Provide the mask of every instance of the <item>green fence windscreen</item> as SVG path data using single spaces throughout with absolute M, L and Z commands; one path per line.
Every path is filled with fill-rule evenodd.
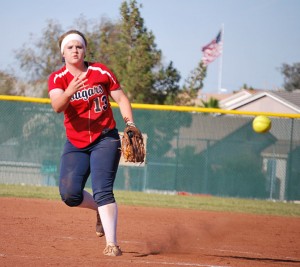
M 115 185 L 115 189 L 139 191 L 186 192 L 196 194 L 206 194 L 220 196 L 284 200 L 300 200 L 300 119 L 272 117 L 272 128 L 268 133 L 262 134 L 255 133 L 252 128 L 253 116 L 225 115 L 155 110 L 134 109 L 135 122 L 143 133 L 147 134 L 147 158 L 145 166 L 128 166 L 120 165 Z M 60 156 L 65 140 L 65 134 L 63 124 L 63 115 L 55 113 L 49 104 L 12 101 L 0 101 L 1 118 L 0 123 L 0 183 L 18 183 L 41 185 L 58 185 L 58 179 Z M 113 108 L 119 130 L 123 131 L 124 124 L 118 108 Z

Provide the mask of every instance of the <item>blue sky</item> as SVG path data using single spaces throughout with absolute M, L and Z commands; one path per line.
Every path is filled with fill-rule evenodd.
M 283 75 L 278 71 L 283 63 L 292 64 L 300 61 L 300 0 L 188 0 L 184 1 L 170 0 L 137 0 L 144 6 L 140 9 L 146 27 L 153 32 L 157 46 L 163 52 L 163 59 L 166 64 L 173 60 L 174 66 L 182 75 L 181 84 L 201 60 L 202 56 L 201 48 L 213 39 L 224 23 L 224 47 L 222 61 L 222 87 L 229 92 L 238 90 L 243 84 L 259 89 L 275 90 L 283 86 Z M 13 68 L 18 72 L 15 64 L 14 52 L 25 44 L 29 44 L 31 34 L 37 38 L 41 35 L 42 30 L 47 25 L 46 20 L 53 19 L 59 22 L 66 31 L 74 24 L 74 20 L 82 14 L 88 19 L 101 19 L 101 17 L 107 17 L 115 21 L 120 18 L 120 7 L 123 0 L 53 0 L 49 1 L 31 0 L 26 1 L 14 0 L 2 2 L 0 12 L 1 38 L 0 61 L 0 70 L 8 70 Z M 219 66 L 219 59 L 208 65 L 208 72 L 204 84 L 203 92 L 217 92 L 218 88 Z

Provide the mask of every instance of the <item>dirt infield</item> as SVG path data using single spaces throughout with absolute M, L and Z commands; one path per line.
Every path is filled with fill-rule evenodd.
M 135 266 L 139 267 L 180 266 L 214 267 L 231 266 L 267 267 L 300 266 L 300 218 L 250 215 L 232 213 L 210 212 L 188 210 L 119 206 L 119 219 L 118 234 L 121 247 L 125 255 L 119 257 L 108 257 L 101 255 L 104 247 L 104 239 L 95 236 L 95 215 L 93 211 L 75 208 L 69 208 L 59 201 L 54 201 L 31 199 L 0 198 L 0 266 L 90 266 L 106 266 L 119 267 Z

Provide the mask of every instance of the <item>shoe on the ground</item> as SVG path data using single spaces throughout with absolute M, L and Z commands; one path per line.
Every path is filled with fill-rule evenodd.
M 99 237 L 105 236 L 103 235 L 105 234 L 104 231 L 100 217 L 99 213 L 98 212 L 97 210 L 97 215 L 96 230 L 96 235 Z
M 122 252 L 119 246 L 113 245 L 107 245 L 104 250 L 103 253 L 104 255 L 109 256 L 121 256 L 122 254 Z

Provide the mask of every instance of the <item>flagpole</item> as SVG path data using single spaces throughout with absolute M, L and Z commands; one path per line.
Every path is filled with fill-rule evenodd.
M 222 48 L 221 57 L 219 59 L 219 63 L 218 80 L 218 93 L 221 93 L 222 89 L 222 70 L 223 58 L 223 54 L 224 40 L 223 42 L 224 38 L 224 22 L 221 26 L 221 36 Z

